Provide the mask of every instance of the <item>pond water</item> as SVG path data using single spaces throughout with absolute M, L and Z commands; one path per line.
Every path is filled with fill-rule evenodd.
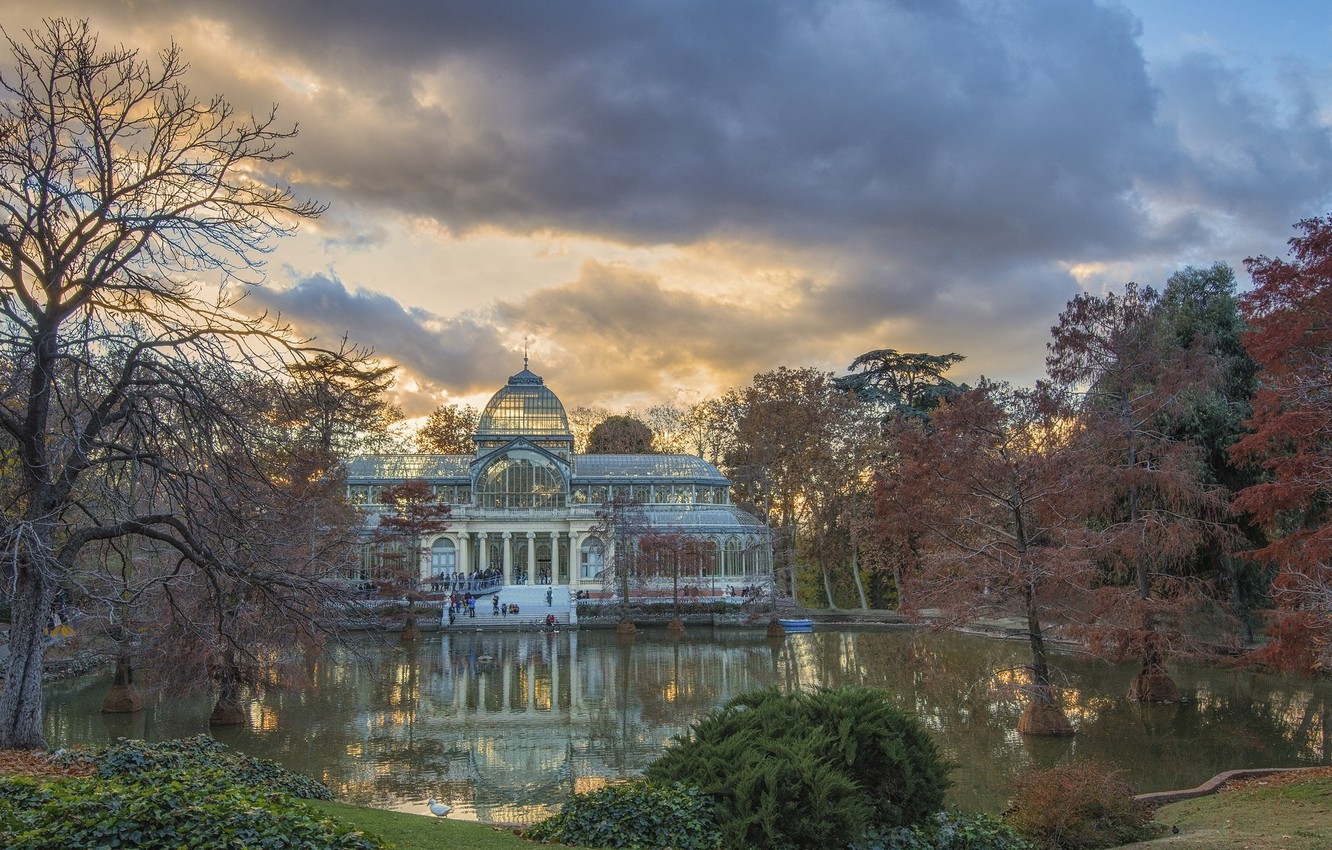
M 787 689 L 854 684 L 881 687 L 929 728 L 954 769 L 951 801 L 969 810 L 1002 811 L 1014 778 L 1025 770 L 1090 759 L 1125 770 L 1139 792 L 1191 787 L 1226 769 L 1332 764 L 1332 683 L 1183 665 L 1171 667 L 1188 701 L 1179 705 L 1142 707 L 1123 698 L 1135 669 L 1073 655 L 1058 656 L 1067 711 L 1079 734 L 1069 739 L 1025 739 L 1014 732 L 1022 706 L 1012 692 L 1027 645 L 975 636 L 905 631 L 818 631 L 770 641 L 756 631 L 700 629 L 674 641 L 664 632 L 647 631 L 624 643 L 610 632 L 428 634 L 416 647 L 368 641 L 308 661 L 308 687 L 265 695 L 250 704 L 248 726 L 211 732 L 232 747 L 318 778 L 349 803 L 423 813 L 428 797 L 452 803 L 455 818 L 527 822 L 551 813 L 572 794 L 635 775 L 701 715 L 742 692 L 772 686 Z M 145 711 L 129 716 L 99 713 L 110 673 L 49 684 L 45 733 L 51 747 L 126 737 L 161 740 L 208 732 L 209 701 L 150 694 Z

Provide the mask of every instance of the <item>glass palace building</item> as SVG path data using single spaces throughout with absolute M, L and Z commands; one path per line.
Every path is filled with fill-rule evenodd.
M 502 576 L 504 585 L 557 585 L 573 590 L 602 588 L 608 542 L 597 531 L 605 505 L 618 499 L 640 504 L 647 523 L 655 532 L 678 535 L 696 547 L 690 575 L 679 577 L 697 592 L 722 593 L 750 586 L 770 587 L 772 576 L 767 526 L 730 502 L 730 482 L 714 465 L 698 457 L 679 454 L 575 454 L 573 436 L 563 404 L 539 376 L 524 368 L 490 399 L 478 421 L 473 455 L 412 454 L 363 456 L 348 463 L 347 489 L 351 500 L 367 512 L 367 526 L 373 528 L 385 508 L 381 498 L 386 487 L 423 479 L 452 511 L 444 531 L 425 538 L 419 576 L 426 582 L 438 576 L 489 574 Z M 374 546 L 367 546 L 364 579 L 374 579 L 376 554 Z

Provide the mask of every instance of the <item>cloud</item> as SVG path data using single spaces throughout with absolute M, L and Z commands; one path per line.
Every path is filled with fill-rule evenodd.
M 304 267 L 293 287 L 261 296 L 302 327 L 371 344 L 432 387 L 463 395 L 493 389 L 511 372 L 517 338 L 533 332 L 549 378 L 580 403 L 603 395 L 722 389 L 779 364 L 840 368 L 861 352 L 878 347 L 968 354 L 964 369 L 1026 383 L 1040 373 L 1049 325 L 1079 289 L 1117 289 L 1130 279 L 1158 285 L 1179 266 L 1282 252 L 1291 224 L 1332 202 L 1332 146 L 1325 78 L 1292 62 L 1270 80 L 1209 46 L 1146 62 L 1140 23 L 1124 6 L 1089 0 L 726 0 L 590 0 L 570 5 L 537 1 L 403 0 L 374 4 L 304 0 L 123 4 L 112 18 L 93 0 L 59 0 L 58 5 L 151 50 L 173 35 L 185 45 L 196 90 L 223 92 L 247 109 L 281 102 L 280 116 L 302 126 L 278 177 L 333 207 L 318 231 L 330 262 L 360 260 L 355 288 Z M 466 293 L 473 310 L 450 316 L 446 296 L 417 311 L 402 300 L 402 221 L 424 222 L 438 256 L 480 234 L 570 241 L 580 246 L 581 269 L 568 259 L 519 294 L 513 283 Z M 46 6 L 16 1 L 6 18 L 16 22 L 46 11 Z M 618 264 L 613 257 L 656 251 L 672 257 Z M 439 289 L 448 288 L 451 269 L 440 260 Z
M 256 310 L 266 310 L 291 323 L 297 333 L 312 338 L 316 344 L 331 345 L 344 336 L 356 343 L 373 349 L 377 355 L 402 367 L 401 385 L 411 380 L 424 385 L 424 391 L 416 394 L 417 399 L 428 399 L 431 390 L 446 390 L 449 395 L 465 395 L 496 390 L 496 364 L 503 364 L 501 370 L 516 363 L 515 353 L 504 344 L 496 327 L 474 316 L 441 317 L 405 306 L 389 296 L 358 288 L 350 292 L 339 279 L 320 274 L 305 278 L 288 288 L 259 287 L 251 291 L 246 303 Z M 408 416 L 427 414 L 434 403 L 417 400 L 427 408 L 406 410 Z

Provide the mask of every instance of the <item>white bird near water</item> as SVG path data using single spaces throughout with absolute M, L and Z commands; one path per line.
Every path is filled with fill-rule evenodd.
M 432 797 L 428 802 L 428 808 L 433 814 L 439 817 L 445 817 L 451 810 L 451 806 L 435 801 Z

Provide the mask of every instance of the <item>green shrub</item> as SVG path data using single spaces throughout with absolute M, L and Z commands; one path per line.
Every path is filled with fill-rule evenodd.
M 1012 802 L 1004 817 L 1017 832 L 1041 850 L 1094 850 L 1153 838 L 1160 830 L 1153 822 L 1152 808 L 1135 802 L 1133 788 L 1122 779 L 1120 774 L 1090 762 L 1028 773 L 1018 780 Z
M 987 814 L 971 814 L 949 810 L 938 813 L 932 823 L 872 833 L 865 841 L 856 843 L 851 850 L 1031 850 L 1031 846 L 1002 821 Z
M 720 836 L 715 827 L 712 802 L 697 791 L 681 786 L 659 786 L 640 781 L 626 784 L 607 786 L 592 792 L 577 795 L 565 805 L 559 813 L 532 826 L 525 834 L 529 839 L 600 848 L 671 848 L 675 850 L 717 850 L 720 846 Z
M 261 850 L 378 850 L 381 844 L 349 827 L 336 824 L 282 792 L 255 786 L 237 785 L 221 771 L 188 768 L 173 776 L 160 769 L 138 776 L 94 777 L 45 781 L 14 777 L 0 779 L 0 845 L 13 850 L 48 850 L 52 848 L 139 848 L 143 850 L 174 850 L 185 847 Z
M 248 756 L 230 749 L 215 739 L 205 735 L 151 744 L 138 740 L 119 739 L 106 747 L 83 751 L 60 751 L 66 761 L 81 759 L 91 761 L 104 778 L 160 772 L 169 776 L 188 770 L 217 770 L 233 783 L 283 792 L 297 798 L 314 799 L 332 799 L 333 795 L 329 788 L 316 780 L 283 768 L 275 762 Z
M 660 783 L 677 782 L 700 789 L 716 801 L 718 824 L 726 846 L 780 850 L 845 847 L 873 832 L 924 823 L 943 807 L 948 768 L 924 728 L 912 717 L 890 704 L 883 692 L 867 688 L 845 688 L 789 695 L 771 690 L 742 695 L 698 721 L 688 734 L 675 740 L 646 771 L 647 778 Z

